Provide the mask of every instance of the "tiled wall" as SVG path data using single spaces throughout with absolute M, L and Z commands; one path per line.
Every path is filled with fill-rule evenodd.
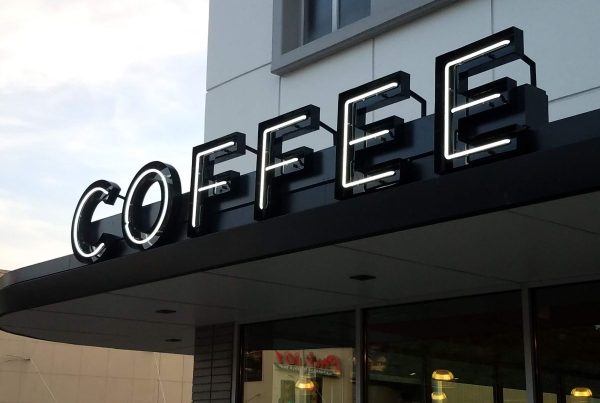
M 191 403 L 193 356 L 110 349 L 62 344 L 31 339 L 0 332 L 0 403 L 149 403 Z

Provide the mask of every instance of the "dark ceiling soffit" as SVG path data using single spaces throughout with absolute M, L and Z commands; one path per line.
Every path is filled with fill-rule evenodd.
M 35 266 L 7 273 L 0 281 L 0 315 L 73 299 L 264 258 L 417 227 L 593 191 L 600 189 L 600 109 L 552 123 L 540 131 L 538 139 L 539 151 L 425 180 L 394 187 L 338 202 L 242 226 L 85 266 L 78 263 L 70 256 L 52 260 Z M 432 167 L 434 158 L 430 155 L 421 162 Z

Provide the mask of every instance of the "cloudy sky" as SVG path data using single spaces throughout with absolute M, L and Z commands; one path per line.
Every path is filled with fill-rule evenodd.
M 0 2 L 0 269 L 10 270 L 71 253 L 69 234 L 72 215 L 83 190 L 94 180 L 105 179 L 118 183 L 125 192 L 134 174 L 147 162 L 158 160 L 172 164 L 179 170 L 184 191 L 188 191 L 191 148 L 203 141 L 208 0 L 19 0 Z M 111 215 L 119 212 L 121 204 L 117 205 L 99 215 Z

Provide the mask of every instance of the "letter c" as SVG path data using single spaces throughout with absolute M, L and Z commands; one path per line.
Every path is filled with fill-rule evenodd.
M 71 230 L 71 241 L 73 253 L 78 260 L 84 263 L 93 263 L 102 258 L 113 243 L 120 238 L 113 235 L 103 233 L 98 240 L 92 240 L 93 236 L 91 232 L 90 225 L 93 214 L 97 206 L 102 202 L 113 206 L 121 190 L 117 184 L 104 180 L 98 180 L 90 185 L 84 192 L 77 205 L 75 213 L 73 218 Z

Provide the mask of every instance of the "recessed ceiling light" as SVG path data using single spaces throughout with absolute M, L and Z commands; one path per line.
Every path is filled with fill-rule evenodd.
M 161 314 L 172 314 L 176 312 L 176 310 L 168 309 L 160 309 L 155 311 L 155 312 Z
M 364 274 L 360 274 L 358 275 L 354 275 L 349 277 L 350 279 L 360 281 L 366 281 L 376 279 L 376 277 L 371 275 Z

